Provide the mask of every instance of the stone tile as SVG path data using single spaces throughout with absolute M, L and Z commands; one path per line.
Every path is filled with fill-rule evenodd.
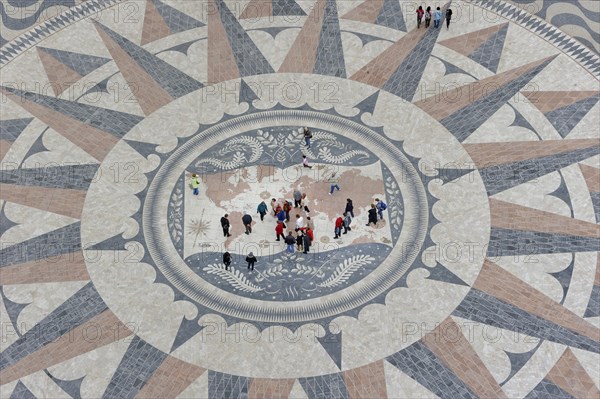
M 600 96 L 596 95 L 569 105 L 556 109 L 545 114 L 548 119 L 562 137 L 565 138 L 571 131 L 586 115 L 598 102 Z
M 39 259 L 34 261 L 22 264 L 17 264 L 0 268 L 0 285 L 30 284 L 39 283 L 69 281 L 85 281 L 90 279 L 85 263 L 83 253 L 79 251 L 61 256 L 58 260 L 55 258 Z
M 273 73 L 273 69 L 262 53 L 230 10 L 223 2 L 217 1 L 216 6 L 220 16 L 225 33 L 226 34 L 241 77 Z
M 394 0 L 385 0 L 379 14 L 374 22 L 375 24 L 402 31 L 406 32 L 407 30 L 402 10 L 402 4 Z
M 171 356 L 167 356 L 162 363 L 156 370 L 135 397 L 140 399 L 145 398 L 149 399 L 156 398 L 175 398 L 181 393 L 193 382 L 205 372 L 206 370 L 197 366 L 184 362 Z
M 417 342 L 406 348 L 386 358 L 387 361 L 429 390 L 440 397 L 449 397 L 456 398 L 473 399 L 478 398 L 473 391 L 462 381 L 421 341 Z
M 323 23 L 322 24 L 313 73 L 346 78 L 346 71 L 342 43 L 337 12 L 337 8 L 335 0 L 328 0 L 325 7 Z
M 307 395 L 309 399 L 321 399 L 336 398 L 334 399 L 348 398 L 349 396 L 345 382 L 341 374 L 330 374 L 332 375 L 327 375 L 304 378 L 299 378 L 299 381 Z
M 384 360 L 380 361 L 361 367 L 345 371 L 342 373 L 348 392 L 349 399 L 370 398 L 387 398 L 388 396 L 384 366 Z M 394 397 L 395 393 L 391 393 L 390 397 Z
M 9 245 L 13 243 L 4 242 L 4 248 L 0 249 L 0 253 L 1 267 L 30 262 L 56 256 L 79 251 L 81 248 L 80 227 L 80 223 L 77 222 L 17 244 Z
M 469 55 L 470 58 L 485 67 L 496 73 L 498 68 L 508 29 L 508 24 L 504 24 L 504 26 L 484 43 Z
M 586 372 L 570 349 L 566 349 L 562 356 L 546 376 L 545 379 L 551 382 L 576 398 L 596 398 L 600 397 L 600 391 L 596 386 L 594 382 Z
M 537 108 L 543 113 L 546 114 L 559 109 L 564 108 L 579 102 L 599 95 L 598 91 L 523 91 L 522 94 Z
M 594 285 L 590 296 L 586 311 L 583 316 L 586 318 L 589 317 L 600 317 L 600 286 Z
M 525 84 L 545 67 L 555 57 L 551 57 L 524 65 L 519 67 L 488 78 L 482 79 L 474 83 L 453 89 L 446 94 L 445 100 L 441 100 L 438 96 L 429 97 L 415 104 L 430 114 L 431 116 L 440 121 L 444 120 L 464 108 L 490 95 L 489 87 L 496 87 L 505 91 L 511 93 L 510 98 L 520 90 Z M 519 83 L 511 90 L 509 90 L 509 85 Z M 497 102 L 506 102 L 499 99 L 498 97 Z M 526 80 L 522 81 L 524 77 Z
M 222 20 L 217 10 L 214 0 L 209 0 L 209 4 L 214 11 L 208 14 L 208 83 L 211 84 L 238 78 L 241 76 L 231 45 Z
M 115 39 L 116 34 L 114 31 L 112 36 L 102 27 L 96 24 L 98 32 L 129 85 L 136 88 L 133 92 L 140 106 L 145 114 L 148 115 L 168 104 L 173 101 L 173 97 L 157 82 L 153 78 L 150 74 L 131 57 L 125 49 L 120 46 L 124 43 L 117 42 Z M 129 43 L 131 48 L 134 43 Z M 121 38 L 121 42 L 127 39 Z
M 248 399 L 287 399 L 289 396 L 295 381 L 294 379 L 262 379 L 254 378 L 249 382 Z
M 312 73 L 315 67 L 317 53 L 327 2 L 327 0 L 317 0 L 314 7 L 305 22 L 301 30 L 289 51 L 278 71 L 280 73 Z
M 508 27 L 508 23 L 496 25 L 455 37 L 441 41 L 438 43 L 449 48 L 465 56 L 469 56 L 479 48 L 498 32 L 505 27 Z
M 570 394 L 551 382 L 545 379 L 543 379 L 526 397 L 526 399 L 575 399 Z
M 134 68 L 132 60 L 150 76 L 152 80 L 173 98 L 178 98 L 203 87 L 202 84 L 170 64 L 137 45 L 105 26 L 95 23 L 96 28 L 103 39 L 112 55 L 114 51 L 118 56 L 115 60 L 127 79 L 128 72 L 124 72 L 122 68 Z M 151 80 L 144 78 L 139 85 Z M 117 60 L 117 59 L 121 59 L 122 67 Z M 132 82 L 137 82 L 137 79 L 131 79 Z
M 427 33 L 427 30 L 413 29 L 400 39 L 372 60 L 357 72 L 349 78 L 375 87 L 383 88 L 395 72 L 405 60 L 418 45 Z
M 60 62 L 42 48 L 38 47 L 37 49 L 39 57 L 43 65 L 49 80 L 51 86 L 56 96 L 60 95 L 74 83 L 80 80 L 82 76 L 71 68 Z
M 476 289 L 472 289 L 467 295 L 463 301 L 454 311 L 452 315 L 487 325 L 519 333 L 596 353 L 600 353 L 600 346 L 597 339 L 591 339 L 564 327 L 553 323 L 501 300 Z
M 489 246 L 487 252 L 487 257 L 494 258 L 500 256 L 513 256 L 539 254 L 565 253 L 572 252 L 587 252 L 600 250 L 600 244 L 596 238 L 582 237 L 576 237 L 568 235 L 497 228 L 491 228 Z
M 506 396 L 489 371 L 461 331 L 461 327 L 454 322 L 451 318 L 447 318 L 431 333 L 427 334 L 423 339 L 423 343 L 459 378 L 479 397 L 484 398 L 506 398 Z
M 569 330 L 593 340 L 600 340 L 600 330 L 589 323 L 565 307 L 554 301 L 494 263 L 487 259 L 477 279 L 473 285 L 474 288 L 493 296 L 500 300 Z
M 0 183 L 29 187 L 36 187 L 75 190 L 81 190 L 85 192 L 96 175 L 100 165 L 94 164 L 81 164 L 77 165 L 64 165 L 58 166 L 50 165 L 37 168 L 31 168 L 0 170 Z
M 143 386 L 149 381 L 168 355 L 145 342 L 140 338 L 135 336 L 131 342 L 126 352 L 103 395 L 103 398 L 135 398 L 141 391 Z M 147 393 L 152 392 L 153 386 L 152 385 Z M 162 375 L 156 378 L 163 378 Z
M 340 17 L 346 19 L 358 21 L 368 23 L 374 23 L 380 14 L 385 1 L 386 0 L 366 0 L 358 6 Z
M 91 55 L 44 47 L 37 47 L 39 53 L 46 53 L 68 68 L 75 72 L 82 77 L 85 76 L 104 65 L 110 61 L 110 59 Z
M 34 118 L 23 118 L 21 119 L 16 119 L 0 120 L 0 140 L 10 142 L 14 142 L 30 123 Z
M 600 192 L 600 169 L 592 167 L 588 165 L 583 164 L 579 164 L 580 168 L 589 190 L 591 193 L 595 193 Z
M 490 198 L 491 227 L 498 228 L 542 232 L 567 235 L 600 238 L 600 226 L 596 224 L 530 208 Z
M 554 140 L 511 142 L 485 143 L 463 144 L 469 155 L 478 169 L 482 169 L 503 164 L 507 164 L 555 155 L 572 152 L 576 150 L 593 148 L 598 146 L 598 139 L 575 139 L 573 140 Z
M 239 17 L 240 20 L 247 19 L 252 19 L 263 18 L 273 16 L 273 5 L 272 1 L 268 0 L 251 0 L 246 6 L 242 12 Z
M 152 0 L 155 10 L 159 13 L 171 32 L 174 33 L 179 33 L 188 30 L 205 26 L 205 24 L 197 19 L 178 10 L 159 0 Z
M 54 213 L 74 218 L 80 218 L 85 200 L 86 196 L 86 191 L 77 190 L 27 186 L 22 186 L 0 183 L 0 199 Z
M 147 1 L 145 6 L 143 30 L 142 32 L 141 43 L 142 46 L 149 43 L 163 38 L 168 36 L 172 33 L 169 27 L 165 22 L 161 15 L 158 12 L 153 1 Z
M 11 395 L 10 394 L 10 399 L 36 399 L 36 397 L 20 380 L 16 385 Z
M 12 144 L 13 143 L 7 140 L 1 140 L 0 138 L 0 162 L 8 152 L 9 151 Z
M 559 170 L 573 164 L 596 155 L 600 154 L 600 146 L 595 146 L 577 150 L 531 159 L 487 167 L 479 170 L 489 195 L 493 195 L 537 178 Z
M 249 378 L 245 377 L 231 375 L 209 370 L 208 375 L 208 381 L 209 397 L 217 399 L 243 399 L 248 397 Z

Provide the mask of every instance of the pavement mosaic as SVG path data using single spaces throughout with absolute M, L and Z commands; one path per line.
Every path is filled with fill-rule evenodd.
M 449 28 L 417 27 L 414 2 L 399 0 L 210 0 L 193 2 L 176 0 L 88 0 L 53 4 L 54 20 L 39 13 L 24 21 L 3 18 L 0 89 L 0 398 L 546 398 L 598 398 L 600 394 L 600 61 L 596 54 L 569 37 L 559 8 L 544 1 L 454 0 L 439 7 L 455 11 Z M 277 241 L 270 199 L 293 201 L 295 189 L 307 195 L 300 207 L 292 207 L 285 231 L 293 234 L 299 217 L 314 224 L 314 239 L 307 253 Z M 336 238 L 335 222 L 344 212 L 348 197 L 355 207 L 350 230 Z M 576 38 L 594 48 L 592 11 Z M 376 224 L 368 224 L 368 212 L 377 197 L 388 205 Z M 523 10 L 523 3 L 542 3 L 537 15 L 560 27 L 564 32 Z M 220 218 L 229 214 L 230 236 L 223 235 Z M 250 214 L 252 233 L 246 235 L 241 216 Z M 199 174 L 198 196 L 190 188 L 192 173 Z M 256 207 L 263 199 L 269 210 L 262 221 Z M 259 260 L 249 271 L 245 259 L 251 251 Z M 306 126 L 313 132 L 309 147 L 301 130 Z M 226 250 L 233 256 L 229 268 L 221 260 Z

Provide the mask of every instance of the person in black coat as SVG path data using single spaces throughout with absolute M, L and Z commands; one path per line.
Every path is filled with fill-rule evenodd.
M 252 218 L 249 214 L 245 213 L 244 214 L 242 217 L 242 221 L 245 227 L 245 234 L 249 235 L 252 231 Z
M 257 259 L 251 251 L 246 258 L 246 262 L 248 263 L 248 269 L 253 270 L 254 270 L 254 265 L 257 261 Z
M 225 252 L 223 255 L 223 262 L 225 266 L 225 270 L 229 270 L 228 269 L 231 264 L 231 256 L 229 252 Z
M 368 226 L 372 223 L 375 225 L 377 224 L 377 210 L 375 205 L 373 204 L 371 204 L 371 209 L 369 209 L 368 214 L 368 223 L 365 225 Z
M 229 232 L 230 227 L 230 223 L 228 219 L 228 214 L 226 214 L 221 218 L 220 222 L 223 230 L 224 237 L 228 237 L 232 235 Z
M 303 237 L 303 249 L 304 249 L 303 253 L 305 253 L 305 254 L 309 252 L 309 249 L 311 245 L 311 241 L 312 241 L 309 235 L 308 234 L 304 234 Z
M 353 203 L 351 199 L 347 197 L 347 201 L 346 206 L 344 212 L 344 214 L 350 213 L 351 217 L 354 218 L 353 207 Z

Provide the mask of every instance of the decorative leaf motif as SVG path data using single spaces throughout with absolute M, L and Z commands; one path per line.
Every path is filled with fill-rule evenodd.
M 225 270 L 224 265 L 218 264 L 212 264 L 202 269 L 209 274 L 214 274 L 218 276 L 224 280 L 228 283 L 233 287 L 246 292 L 258 292 L 264 289 L 251 283 L 239 270 L 235 269 L 229 270 Z
M 336 163 L 336 164 L 345 162 L 355 157 L 369 157 L 369 154 L 363 151 L 359 150 L 352 150 L 336 156 L 332 155 L 330 149 L 326 147 L 319 149 L 319 158 L 320 158 L 332 163 Z
M 336 268 L 334 272 L 327 280 L 322 283 L 318 284 L 321 287 L 329 288 L 337 286 L 345 282 L 362 266 L 367 265 L 373 262 L 374 258 L 369 255 L 355 255 L 350 258 L 346 259 Z
M 288 272 L 288 270 L 284 269 L 282 265 L 277 265 L 271 267 L 265 271 L 260 273 L 259 275 L 256 279 L 257 282 L 261 282 L 267 278 L 272 277 L 274 278 L 283 276 L 283 274 Z
M 302 265 L 298 263 L 295 266 L 295 268 L 291 270 L 291 272 L 300 275 L 313 275 L 319 278 L 323 278 L 324 277 L 324 273 L 320 268 L 312 267 L 314 266 Z
M 182 224 L 183 220 L 182 208 L 183 202 L 183 193 L 181 189 L 177 188 L 171 197 L 168 207 L 168 226 L 171 237 L 177 245 L 182 238 L 183 234 L 183 228 Z

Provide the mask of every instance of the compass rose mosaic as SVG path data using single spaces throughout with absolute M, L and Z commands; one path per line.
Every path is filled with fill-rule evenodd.
M 599 62 L 596 54 L 540 19 L 503 1 L 452 1 L 439 7 L 454 10 L 449 27 L 416 26 L 416 3 L 402 0 L 164 1 L 87 0 L 1 45 L 0 176 L 0 285 L 2 337 L 0 360 L 0 397 L 359 398 L 597 397 L 600 393 L 600 119 Z M 277 237 L 271 199 L 294 202 L 295 190 L 307 195 L 300 206 L 292 206 L 284 233 L 295 235 L 296 219 L 312 220 L 315 235 L 309 248 L 287 245 Z M 335 224 L 350 198 L 354 207 L 348 231 L 335 233 Z M 375 224 L 369 223 L 368 212 L 378 199 L 387 205 Z M 258 258 L 252 271 L 245 262 L 249 252 Z M 231 226 L 224 234 L 220 219 L 227 213 Z M 268 210 L 262 219 L 256 208 L 264 200 Z M 191 189 L 192 174 L 199 176 L 198 193 Z M 303 127 L 312 131 L 310 146 L 304 140 Z M 231 254 L 231 265 L 222 262 L 225 251 Z M 241 218 L 252 216 L 249 232 Z

